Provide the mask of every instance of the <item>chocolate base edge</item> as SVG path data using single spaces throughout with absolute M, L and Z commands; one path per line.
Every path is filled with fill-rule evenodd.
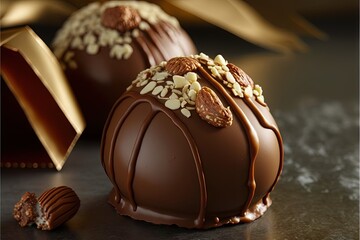
M 165 214 L 161 214 L 145 208 L 138 206 L 134 212 L 132 205 L 127 200 L 121 199 L 119 203 L 115 200 L 116 198 L 115 190 L 113 189 L 109 195 L 108 203 L 113 206 L 119 215 L 126 216 L 136 220 L 141 220 L 150 223 L 160 225 L 173 225 L 190 229 L 209 229 L 226 225 L 232 225 L 244 223 L 248 223 L 254 221 L 263 216 L 272 203 L 271 197 L 267 195 L 266 204 L 261 200 L 252 206 L 246 211 L 245 216 L 241 216 L 237 215 L 232 216 L 224 217 L 220 219 L 216 217 L 211 219 L 204 218 L 204 222 L 202 227 L 197 227 L 196 220 L 191 220 L 191 219 L 172 216 Z

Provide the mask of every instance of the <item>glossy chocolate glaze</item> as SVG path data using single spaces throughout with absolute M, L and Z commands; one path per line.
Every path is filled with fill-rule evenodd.
M 148 24 L 149 28 L 144 29 L 140 29 L 137 36 L 131 36 L 132 40 L 129 44 L 133 51 L 128 59 L 119 59 L 108 56 L 111 51 L 109 46 L 100 47 L 99 52 L 93 55 L 89 54 L 85 50 L 80 50 L 70 46 L 61 54 L 57 54 L 60 61 L 66 66 L 66 52 L 74 52 L 73 60 L 77 63 L 77 68 L 66 67 L 65 72 L 67 76 L 81 107 L 87 123 L 87 127 L 85 131 L 85 136 L 100 136 L 107 116 L 112 106 L 126 88 L 137 75 L 142 70 L 175 56 L 187 55 L 195 53 L 195 47 L 190 38 L 180 26 L 172 24 L 165 20 L 161 20 L 155 23 L 150 23 L 147 19 L 142 19 L 143 22 Z
M 127 215 L 137 219 L 159 224 L 172 224 L 189 228 L 207 228 L 242 222 L 250 222 L 261 216 L 271 204 L 269 194 L 278 180 L 283 166 L 283 151 L 281 135 L 266 105 L 253 96 L 233 97 L 228 89 L 202 64 L 196 71 L 199 77 L 198 82 L 203 86 L 210 87 L 220 97 L 221 101 L 229 106 L 235 117 L 231 126 L 223 128 L 216 128 L 207 123 L 196 114 L 192 114 L 188 119 L 178 110 L 171 110 L 164 106 L 165 99 L 156 98 L 151 93 L 140 94 L 142 87 L 134 87 L 123 95 L 114 106 L 105 125 L 102 142 L 102 164 L 114 187 L 108 200 L 121 215 Z M 164 81 L 172 81 L 170 75 Z

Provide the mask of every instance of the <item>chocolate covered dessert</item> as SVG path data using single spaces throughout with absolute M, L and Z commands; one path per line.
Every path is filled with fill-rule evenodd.
M 114 103 L 140 71 L 170 58 L 195 53 L 195 47 L 193 43 L 174 17 L 168 15 L 158 6 L 150 3 L 138 1 L 110 1 L 102 3 L 95 2 L 77 11 L 69 18 L 58 32 L 53 42 L 53 50 L 61 63 L 82 109 L 87 123 L 85 134 L 90 135 L 100 135 L 108 113 Z
M 24 193 L 19 202 L 14 205 L 13 215 L 21 227 L 32 226 L 30 225 L 36 224 L 37 228 L 43 230 L 52 230 L 69 220 L 76 214 L 80 206 L 80 201 L 76 193 L 70 188 L 66 186 L 62 186 L 49 189 L 42 193 L 38 199 L 34 193 L 28 192 Z
M 101 150 L 102 164 L 113 185 L 109 200 L 119 214 L 158 224 L 176 225 L 188 228 L 208 228 L 253 221 L 262 216 L 271 204 L 270 194 L 278 180 L 283 166 L 283 148 L 281 135 L 266 103 L 262 89 L 241 69 L 218 55 L 213 59 L 202 53 L 185 57 L 175 57 L 141 72 L 115 104 L 110 113 L 103 134 Z

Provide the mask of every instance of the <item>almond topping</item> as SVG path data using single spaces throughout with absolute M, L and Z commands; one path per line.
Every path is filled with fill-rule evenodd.
M 180 108 L 181 104 L 179 100 L 177 99 L 170 99 L 166 101 L 165 104 L 166 107 L 172 110 L 176 110 Z
M 225 108 L 219 98 L 214 91 L 207 87 L 202 87 L 200 91 L 197 94 L 196 100 L 195 102 L 196 110 L 200 117 L 207 122 L 212 125 L 216 127 L 224 127 L 231 126 L 233 118 L 232 114 L 229 108 Z
M 245 96 L 250 98 L 251 97 L 253 96 L 253 92 L 251 86 L 250 85 L 246 87 L 244 91 Z
M 176 88 L 182 88 L 186 85 L 190 83 L 188 81 L 185 77 L 177 75 L 175 75 L 173 76 L 174 86 Z
M 186 80 L 187 80 L 191 83 L 192 83 L 196 81 L 197 81 L 197 74 L 193 72 L 188 72 L 188 74 L 187 72 L 185 76 Z
M 152 81 L 148 83 L 140 92 L 141 95 L 143 95 L 152 91 L 153 91 L 153 90 L 156 86 L 156 82 Z
M 249 85 L 252 87 L 254 86 L 253 80 L 241 69 L 235 65 L 231 63 L 230 63 L 226 65 L 229 69 L 229 71 L 235 79 L 241 86 L 246 87 Z
M 176 57 L 169 60 L 166 65 L 165 68 L 170 74 L 175 75 L 183 75 L 188 72 L 195 71 L 200 65 L 200 63 L 195 59 L 188 57 Z
M 214 60 L 214 62 L 220 65 L 226 65 L 226 61 L 223 57 L 222 55 L 217 55 Z
M 140 22 L 141 22 L 141 18 L 137 10 L 128 6 L 115 6 L 117 7 L 106 8 L 102 15 L 101 20 L 103 26 L 111 29 L 115 29 L 123 33 L 127 31 L 131 30 L 139 26 Z
M 191 90 L 193 90 L 197 92 L 200 91 L 201 87 L 200 83 L 199 82 L 195 82 L 191 84 L 190 89 Z
M 181 111 L 181 112 L 185 117 L 189 118 L 191 116 L 191 112 L 187 109 L 186 108 L 182 108 Z

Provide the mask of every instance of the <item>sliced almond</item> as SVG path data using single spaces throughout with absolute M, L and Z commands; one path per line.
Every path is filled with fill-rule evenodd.
M 166 101 L 165 104 L 166 107 L 172 110 L 176 110 L 180 108 L 181 104 L 179 100 L 177 99 L 170 99 Z
M 165 97 L 166 96 L 168 92 L 168 88 L 163 88 L 163 89 L 160 94 L 161 97 Z
M 197 92 L 200 91 L 201 87 L 200 83 L 199 82 L 195 82 L 191 84 L 190 89 L 192 89 Z
M 157 80 L 155 81 L 164 80 L 169 74 L 166 72 L 157 72 L 152 78 L 152 80 Z
M 158 86 L 154 88 L 152 92 L 153 95 L 157 95 L 162 92 L 162 90 L 165 88 L 162 86 Z
M 156 86 L 156 82 L 152 81 L 148 83 L 140 92 L 140 94 L 143 94 L 141 95 L 151 92 Z
M 252 97 L 253 95 L 252 87 L 249 85 L 245 88 L 244 93 L 246 97 Z
M 236 82 L 235 78 L 233 76 L 230 72 L 226 72 L 225 74 L 227 81 L 233 84 Z
M 220 65 L 226 65 L 226 61 L 223 57 L 222 55 L 217 55 L 214 60 L 214 62 Z
M 185 77 L 177 75 L 174 75 L 173 77 L 174 87 L 177 88 L 182 88 L 186 85 L 189 84 L 188 80 L 185 79 Z
M 196 80 L 197 82 L 197 74 L 194 72 L 189 72 L 185 74 L 185 79 L 189 81 L 191 83 L 195 82 Z
M 181 112 L 185 117 L 189 118 L 191 116 L 191 112 L 187 109 L 186 108 L 182 108 L 181 111 Z

